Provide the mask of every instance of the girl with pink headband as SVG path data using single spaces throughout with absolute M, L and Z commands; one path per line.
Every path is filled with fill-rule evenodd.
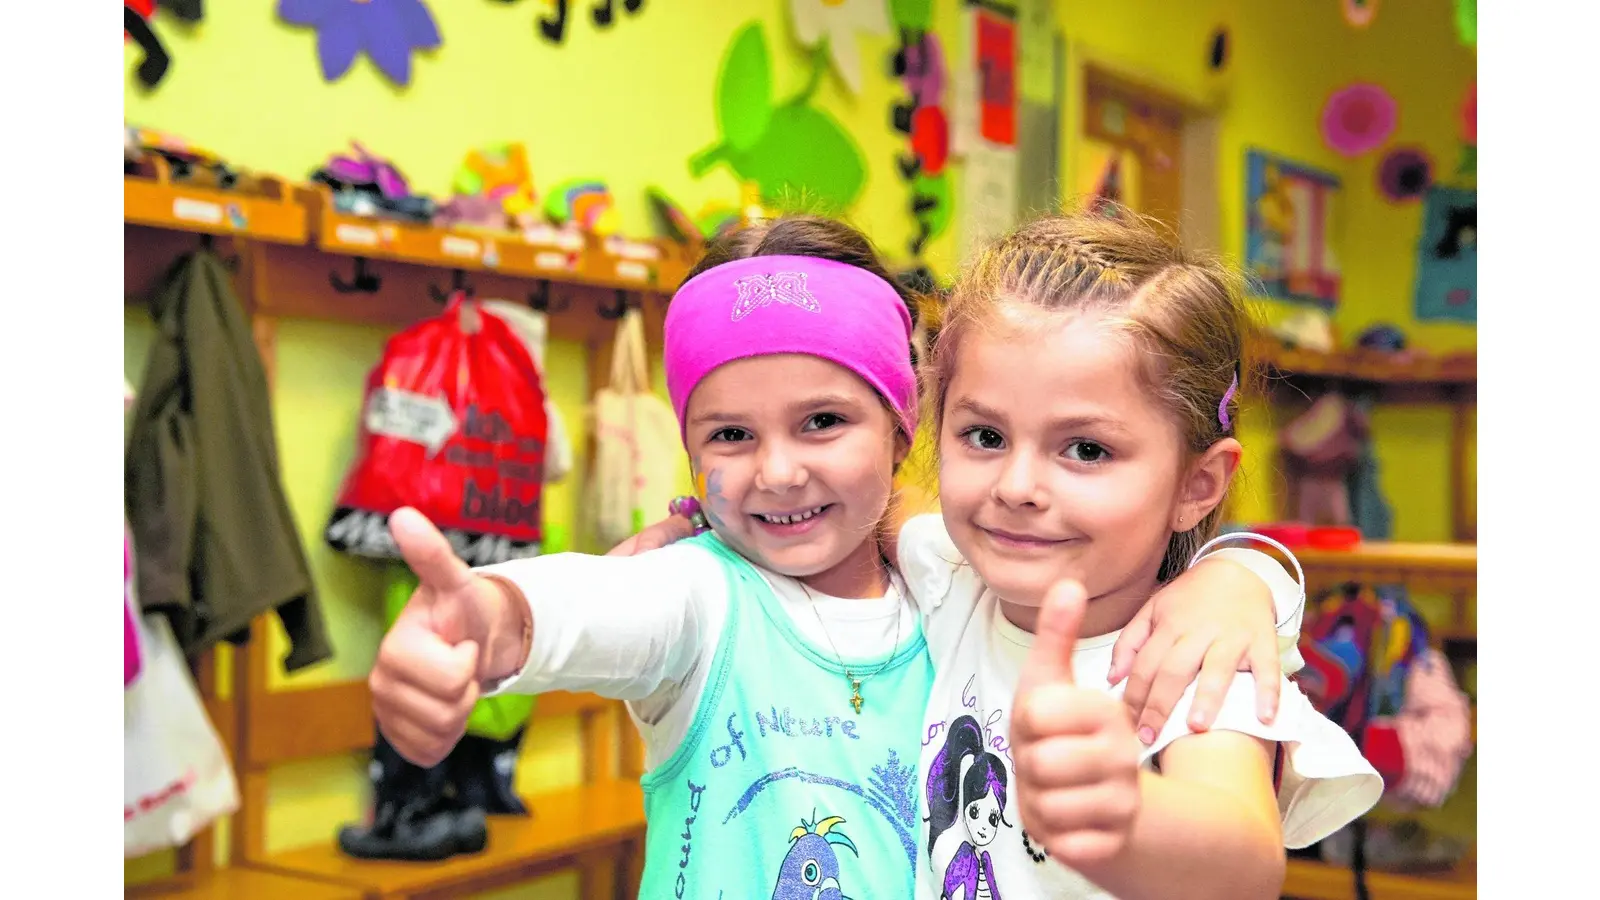
M 923 712 L 934 678 L 916 610 L 883 544 L 895 476 L 918 426 L 910 308 L 862 234 L 831 220 L 797 216 L 741 230 L 715 243 L 670 304 L 664 337 L 668 387 L 699 494 L 679 507 L 705 524 L 703 532 L 658 551 L 628 557 L 560 554 L 469 570 L 423 517 L 405 509 L 390 518 L 394 537 L 422 585 L 385 638 L 370 680 L 378 723 L 401 754 L 424 766 L 443 758 L 464 730 L 467 713 L 481 691 L 589 691 L 624 700 L 646 743 L 646 860 L 642 897 L 906 897 L 911 895 L 923 821 L 916 774 Z M 1238 593 L 1261 588 L 1249 572 L 1205 566 L 1207 592 L 1238 608 Z M 1272 647 L 1271 621 L 1263 608 L 1259 631 Z M 1195 594 L 1199 569 L 1177 590 Z

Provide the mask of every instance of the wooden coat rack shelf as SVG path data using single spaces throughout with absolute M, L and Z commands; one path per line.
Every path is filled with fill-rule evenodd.
M 288 186 L 274 179 L 248 179 L 235 191 L 174 182 L 159 159 L 125 180 L 125 294 L 129 302 L 144 302 L 176 257 L 207 243 L 233 263 L 236 294 L 247 311 L 270 385 L 274 382 L 276 321 L 290 317 L 401 328 L 439 313 L 438 297 L 458 287 L 482 297 L 521 301 L 548 313 L 548 336 L 587 344 L 591 387 L 603 383 L 615 321 L 630 306 L 644 312 L 647 340 L 659 346 L 668 296 L 687 273 L 693 251 L 673 243 L 550 233 L 531 236 L 428 227 L 339 214 L 325 189 Z M 618 703 L 591 696 L 548 696 L 539 704 L 542 716 L 573 715 L 579 719 L 584 761 L 581 785 L 536 798 L 543 815 L 497 828 L 490 851 L 435 867 L 354 862 L 327 846 L 278 855 L 266 852 L 267 771 L 273 765 L 331 753 L 351 753 L 371 746 L 370 700 L 363 682 L 281 692 L 268 689 L 269 668 L 281 664 L 268 650 L 269 623 L 264 615 L 252 623 L 250 643 L 232 652 L 232 696 L 218 697 L 214 658 L 207 653 L 197 667 L 196 682 L 240 776 L 242 803 L 230 826 L 230 866 L 213 867 L 214 829 L 207 828 L 179 853 L 178 874 L 126 890 L 128 896 L 189 900 L 300 895 L 306 900 L 443 896 L 494 889 L 555 869 L 576 868 L 584 900 L 618 897 L 639 882 L 644 814 L 636 785 L 644 754 Z M 341 728 L 304 729 L 304 722 L 335 721 Z
M 254 179 L 240 190 L 227 191 L 173 182 L 159 159 L 145 170 L 125 178 L 125 291 L 130 298 L 146 298 L 174 257 L 195 247 L 196 239 L 217 240 L 219 252 L 233 254 L 239 261 L 237 280 L 241 298 L 256 317 L 292 317 L 403 328 L 439 311 L 439 298 L 459 286 L 481 297 L 523 301 L 550 314 L 550 337 L 591 343 L 610 333 L 610 321 L 631 305 L 645 312 L 648 339 L 659 341 L 666 300 L 690 268 L 689 250 L 669 241 L 603 237 L 553 229 L 524 234 L 432 226 L 342 214 L 325 187 L 292 187 L 273 179 Z

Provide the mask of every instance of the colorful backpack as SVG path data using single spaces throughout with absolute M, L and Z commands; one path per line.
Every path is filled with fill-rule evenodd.
M 1318 710 L 1348 732 L 1391 788 L 1403 774 L 1403 761 L 1393 720 L 1404 704 L 1407 678 L 1418 657 L 1428 649 L 1428 626 L 1400 587 L 1373 588 L 1352 583 L 1323 593 L 1309 604 L 1299 644 L 1306 666 L 1296 677 L 1297 684 Z

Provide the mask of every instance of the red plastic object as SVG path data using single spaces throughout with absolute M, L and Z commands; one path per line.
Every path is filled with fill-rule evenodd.
M 1309 546 L 1317 549 L 1332 550 L 1350 550 L 1359 545 L 1362 535 L 1358 528 L 1343 526 L 1318 526 L 1310 529 L 1307 535 Z
M 1255 533 L 1272 539 L 1291 549 L 1309 546 L 1308 532 L 1310 527 L 1303 523 L 1293 522 L 1276 522 L 1274 523 L 1264 523 L 1251 526 L 1250 530 Z

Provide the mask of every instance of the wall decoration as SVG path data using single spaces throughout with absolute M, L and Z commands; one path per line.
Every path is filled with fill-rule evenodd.
M 1349 157 L 1358 156 L 1382 146 L 1394 132 L 1398 119 L 1398 105 L 1385 89 L 1375 84 L 1357 82 L 1334 93 L 1325 104 L 1322 115 L 1322 131 L 1325 143 L 1336 152 Z
M 1423 148 L 1415 146 L 1395 148 L 1386 154 L 1378 169 L 1377 181 L 1380 193 L 1388 200 L 1395 203 L 1415 201 L 1431 186 L 1433 179 L 1431 159 Z
M 1229 30 L 1225 27 L 1220 27 L 1215 30 L 1209 43 L 1207 61 L 1209 70 L 1214 73 L 1223 71 L 1226 67 L 1229 57 Z
M 1137 154 L 1127 149 L 1086 135 L 1080 144 L 1077 182 L 1074 186 L 1075 196 L 1083 199 L 1084 208 L 1109 214 L 1111 204 L 1118 204 L 1133 209 L 1139 209 L 1140 160 Z
M 960 239 L 964 258 L 982 244 L 1009 231 L 1017 223 L 1019 195 L 1017 45 L 1017 24 L 1014 11 L 986 0 L 964 0 L 962 31 L 968 41 L 956 69 L 960 102 L 952 129 L 954 153 L 964 159 Z
M 1415 313 L 1418 320 L 1476 322 L 1476 285 L 1477 263 L 1476 232 L 1476 190 L 1436 186 L 1428 191 L 1424 200 L 1422 231 L 1418 247 L 1415 299 Z
M 931 0 L 891 0 L 890 8 L 900 40 L 890 58 L 890 70 L 900 81 L 906 95 L 891 106 L 890 120 L 895 131 L 906 136 L 909 152 L 899 157 L 897 169 L 910 190 L 906 209 L 915 226 L 907 247 L 914 267 L 919 266 L 927 242 L 948 228 L 951 212 L 950 177 L 946 169 L 951 147 L 949 118 L 944 108 L 948 75 L 942 43 L 928 28 L 931 21 Z
M 1379 0 L 1341 0 L 1344 19 L 1352 28 L 1361 29 L 1368 27 L 1376 16 Z
M 324 79 L 333 82 L 343 77 L 363 50 L 391 82 L 402 87 L 410 83 L 412 53 L 417 50 L 433 50 L 442 45 L 442 39 L 432 14 L 422 0 L 278 0 L 278 14 L 286 23 L 316 29 L 318 57 Z
M 559 45 L 566 39 L 572 11 L 569 0 L 545 0 L 545 5 L 555 7 L 548 15 L 536 16 L 535 23 L 540 33 L 547 41 Z M 637 14 L 642 8 L 645 0 L 595 0 L 590 7 L 590 17 L 597 28 L 605 29 L 612 27 L 617 20 L 618 8 L 629 14 Z M 504 5 L 513 5 L 522 0 L 493 0 Z
M 984 140 L 1005 147 L 1014 147 L 1016 143 L 1017 103 L 1017 25 L 1014 17 L 984 6 L 978 6 L 974 12 L 976 67 L 979 77 L 979 131 Z
M 831 59 L 832 66 L 852 93 L 859 93 L 862 80 L 860 54 L 856 40 L 856 32 L 878 35 L 888 34 L 889 28 L 883 0 L 790 0 L 791 19 L 798 39 L 802 45 L 819 53 L 826 52 Z
M 1476 43 L 1476 0 L 1455 0 L 1454 18 L 1458 37 L 1462 44 L 1475 49 Z
M 753 183 L 762 202 L 777 205 L 800 200 L 833 214 L 841 214 L 856 202 L 865 183 L 866 169 L 862 153 L 839 122 L 829 114 L 810 105 L 828 62 L 824 54 L 814 53 L 806 82 L 794 95 L 780 102 L 773 99 L 773 76 L 766 38 L 760 22 L 748 23 L 731 40 L 721 62 L 714 97 L 720 141 L 690 157 L 689 172 L 698 179 L 718 165 L 727 165 L 741 182 Z
M 125 42 L 130 40 L 137 44 L 145 55 L 134 71 L 140 83 L 145 89 L 154 89 L 164 78 L 170 65 L 171 57 L 163 44 L 152 28 L 149 21 L 155 11 L 155 0 L 124 0 Z
M 204 17 L 204 5 L 203 0 L 161 0 L 160 7 L 163 11 L 171 13 L 180 20 L 188 24 L 200 23 Z
M 1247 152 L 1246 181 L 1246 271 L 1263 295 L 1273 298 L 1314 304 L 1328 309 L 1338 305 L 1340 278 L 1330 238 L 1340 184 L 1336 176 L 1253 149 Z
M 1469 88 L 1459 113 L 1462 145 L 1456 173 L 1459 178 L 1476 179 L 1477 98 L 1476 81 Z

